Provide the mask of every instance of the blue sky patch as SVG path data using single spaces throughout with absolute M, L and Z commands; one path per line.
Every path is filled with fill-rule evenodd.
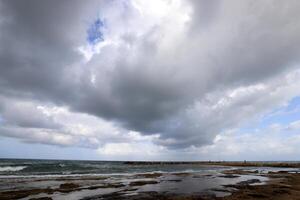
M 254 120 L 250 122 L 250 123 L 243 126 L 239 129 L 241 133 L 255 132 L 256 129 L 265 129 L 271 125 L 274 124 L 279 124 L 283 126 L 286 126 L 291 123 L 300 119 L 300 96 L 296 96 L 298 97 L 295 97 L 289 101 L 287 106 L 282 106 L 273 110 L 272 112 L 268 113 L 261 119 L 256 121 Z
M 299 97 L 294 97 L 293 99 L 289 101 L 288 105 L 275 110 L 274 112 L 264 117 L 259 126 L 260 126 L 264 127 L 274 123 L 285 125 L 286 125 L 294 121 L 295 121 L 299 120 L 300 116 L 300 97 L 298 96 Z
M 94 45 L 104 40 L 103 36 L 103 32 L 104 22 L 100 19 L 99 18 L 91 24 L 87 31 L 87 40 L 90 44 Z

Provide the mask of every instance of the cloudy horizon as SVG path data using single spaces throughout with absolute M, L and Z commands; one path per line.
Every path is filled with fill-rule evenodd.
M 103 160 L 299 160 L 300 130 L 300 2 L 295 0 L 287 1 L 264 0 L 260 1 L 178 0 L 102 0 L 76 1 L 1 0 L 0 8 L 0 157 L 27 158 Z

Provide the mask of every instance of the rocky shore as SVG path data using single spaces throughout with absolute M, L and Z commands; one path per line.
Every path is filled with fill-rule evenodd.
M 237 162 L 231 163 L 227 162 L 222 164 L 226 166 L 235 166 L 224 171 L 207 174 L 191 172 L 163 173 L 159 172 L 149 173 L 145 173 L 123 176 L 109 177 L 111 176 L 76 177 L 68 178 L 64 177 L 51 179 L 47 178 L 33 179 L 34 180 L 20 179 L 13 180 L 10 184 L 29 185 L 33 186 L 21 189 L 12 188 L 11 190 L 0 191 L 0 200 L 14 199 L 33 200 L 79 199 L 88 200 L 98 200 L 102 199 L 113 200 L 121 199 L 132 200 L 153 200 L 157 199 L 164 200 L 201 200 L 205 199 L 210 200 L 238 200 L 236 199 L 251 200 L 257 199 L 276 200 L 300 200 L 300 174 L 297 169 L 298 163 L 257 163 Z M 222 163 L 210 162 L 206 162 L 214 166 Z M 269 167 L 274 170 L 264 171 L 265 167 Z M 198 162 L 189 164 L 200 164 Z M 41 187 L 33 187 L 37 185 Z M 291 169 L 292 166 L 295 170 Z
M 255 200 L 259 199 L 266 200 L 300 200 L 300 174 L 296 173 L 287 173 L 284 171 L 280 172 L 270 173 L 263 175 L 270 178 L 270 180 L 264 184 L 255 185 L 256 183 L 260 183 L 260 181 L 256 179 L 252 179 L 247 181 L 240 182 L 234 185 L 223 185 L 227 189 L 220 190 L 223 192 L 230 192 L 231 194 L 227 196 L 222 197 L 218 197 L 214 194 L 210 193 L 195 194 L 187 195 L 177 195 L 164 193 L 152 192 L 146 192 L 131 196 L 124 197 L 122 192 L 118 192 L 102 196 L 103 199 L 112 200 L 122 199 L 133 200 L 153 200 L 157 199 L 162 200 Z M 234 176 L 241 175 L 250 174 L 252 175 L 258 172 L 249 172 L 241 170 L 237 170 L 233 171 L 223 172 L 228 175 L 227 178 L 231 178 L 230 175 L 234 174 Z M 84 200 L 94 200 L 101 199 L 98 197 L 91 198 L 87 198 Z
M 300 173 L 288 173 L 284 171 L 278 171 L 280 172 L 269 173 L 265 175 L 271 179 L 264 185 L 260 185 L 238 184 L 229 186 L 227 187 L 232 187 L 238 189 L 237 191 L 228 196 L 221 198 L 216 199 L 229 200 L 236 200 L 240 199 L 247 200 L 261 199 L 270 200 L 300 200 Z

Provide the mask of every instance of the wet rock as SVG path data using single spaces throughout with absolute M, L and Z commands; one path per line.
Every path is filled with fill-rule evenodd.
M 149 184 L 156 184 L 159 182 L 157 181 L 135 181 L 133 182 L 132 182 L 128 185 L 133 186 L 141 186 Z
M 148 174 L 144 173 L 146 174 L 138 174 L 137 177 L 150 178 L 157 178 L 162 176 L 164 174 L 160 173 L 146 173 Z
M 52 198 L 50 197 L 42 197 L 38 198 L 31 198 L 28 200 L 52 200 Z
M 99 185 L 91 186 L 85 189 L 92 190 L 93 190 L 101 188 L 118 188 L 123 187 L 126 185 L 119 183 L 107 183 L 109 184 Z
M 258 179 L 251 179 L 249 180 L 240 182 L 236 185 L 242 185 L 240 186 L 253 184 L 257 183 L 261 183 L 262 182 Z
M 218 177 L 227 178 L 236 178 L 241 177 L 239 175 L 227 174 L 226 175 L 222 175 Z
M 272 192 L 274 195 L 283 194 L 288 194 L 291 193 L 287 190 L 285 189 L 276 189 Z
M 256 198 L 267 198 L 268 196 L 263 194 L 253 193 L 249 193 L 248 196 Z
M 168 182 L 181 182 L 183 180 L 179 179 L 171 179 L 167 180 L 164 181 Z
M 50 188 L 46 188 L 44 189 L 33 189 L 27 190 L 11 191 L 7 191 L 0 193 L 0 200 L 6 200 L 10 199 L 11 200 L 15 199 L 19 199 L 27 197 L 31 195 L 35 195 L 41 193 L 52 194 L 54 191 Z
M 72 183 L 64 183 L 60 185 L 59 188 L 63 190 L 67 190 L 74 189 L 80 187 L 78 184 Z
M 192 174 L 190 173 L 182 172 L 180 173 L 174 173 L 174 175 L 179 176 L 188 176 Z

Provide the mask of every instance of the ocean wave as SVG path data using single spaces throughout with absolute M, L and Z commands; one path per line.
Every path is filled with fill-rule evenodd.
M 6 166 L 4 167 L 0 167 L 0 172 L 13 172 L 20 171 L 26 168 L 28 166 Z
M 154 170 L 148 170 L 150 169 L 142 170 L 138 170 L 123 172 L 109 172 L 108 169 L 106 173 L 103 171 L 99 172 L 95 171 L 81 171 L 70 169 L 64 164 L 58 165 L 60 169 L 62 168 L 66 170 L 61 170 L 57 169 L 56 163 L 54 170 L 46 168 L 49 171 L 41 171 L 40 167 L 36 170 L 31 166 L 4 166 L 0 166 L 0 179 L 7 178 L 21 178 L 25 177 L 28 178 L 55 177 L 65 177 L 88 176 L 133 176 L 141 174 L 147 174 L 160 173 L 164 174 L 185 173 L 203 173 L 216 172 L 219 170 L 213 169 L 215 170 L 191 169 L 176 169 Z M 21 173 L 17 171 L 21 171 L 27 167 L 31 168 Z M 4 173 L 9 172 L 11 173 Z

